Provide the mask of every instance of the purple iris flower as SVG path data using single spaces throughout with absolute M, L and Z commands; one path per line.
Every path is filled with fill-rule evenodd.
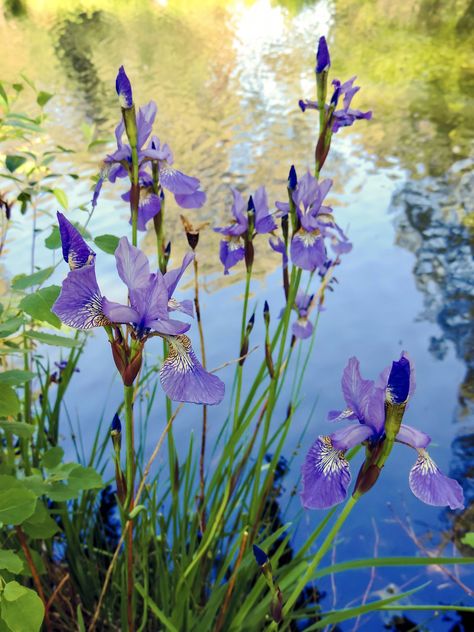
M 326 508 L 345 500 L 351 477 L 348 460 L 344 457 L 347 451 L 357 445 L 364 444 L 370 451 L 381 445 L 385 438 L 386 410 L 387 406 L 406 403 L 414 389 L 413 368 L 406 354 L 402 353 L 400 360 L 393 362 L 392 367 L 383 372 L 377 384 L 360 376 L 359 362 L 355 357 L 350 358 L 342 376 L 342 389 L 347 407 L 341 411 L 331 411 L 328 416 L 331 421 L 352 420 L 357 422 L 325 436 L 319 436 L 309 450 L 302 469 L 303 479 L 302 502 L 305 508 Z M 464 499 L 462 488 L 456 480 L 449 478 L 440 471 L 426 450 L 431 440 L 427 434 L 407 425 L 401 424 L 395 441 L 415 449 L 418 454 L 417 461 L 410 471 L 409 484 L 414 495 L 427 504 L 437 506 L 448 506 L 452 509 L 463 508 Z
M 326 179 L 318 183 L 317 179 L 308 172 L 298 181 L 296 188 L 292 193 L 292 198 L 295 205 L 299 227 L 291 239 L 290 252 L 292 261 L 296 266 L 308 271 L 323 270 L 327 259 L 327 253 L 324 238 L 329 239 L 333 248 L 338 254 L 349 251 L 352 246 L 343 232 L 334 220 L 331 208 L 322 204 L 332 185 L 332 180 Z M 276 205 L 282 215 L 289 213 L 290 208 L 288 203 L 277 202 Z
M 231 224 L 227 226 L 214 228 L 214 231 L 219 233 L 225 237 L 220 243 L 220 259 L 224 267 L 224 274 L 228 274 L 230 269 L 245 257 L 245 238 L 253 239 L 254 234 L 249 235 L 249 214 L 253 213 L 253 226 L 256 234 L 265 234 L 276 230 L 277 226 L 275 221 L 269 210 L 267 195 L 265 188 L 261 185 L 246 205 L 241 193 L 232 187 L 233 202 L 231 210 L 233 217 Z
M 123 65 L 119 69 L 116 79 L 116 92 L 119 97 L 120 103 L 122 108 L 127 109 L 133 107 L 133 100 L 131 84 L 127 75 L 126 75 Z
M 151 133 L 158 108 L 153 100 L 146 105 L 139 108 L 136 121 L 137 127 L 137 143 L 140 180 L 146 180 L 145 188 L 149 187 L 152 182 L 151 176 L 145 170 L 146 164 L 153 160 L 158 162 L 159 184 L 173 194 L 177 204 L 183 208 L 199 208 L 203 206 L 206 200 L 206 194 L 200 190 L 200 181 L 172 167 L 174 161 L 172 152 L 167 144 L 161 145 L 159 139 L 153 135 L 145 148 Z M 115 129 L 115 134 L 117 145 L 117 150 L 105 158 L 107 179 L 113 183 L 118 179 L 129 177 L 132 161 L 132 151 L 130 146 L 122 141 L 125 130 L 124 122 L 122 120 Z M 105 176 L 101 176 L 96 184 L 91 205 L 96 206 L 102 185 Z
M 319 40 L 317 52 L 316 57 L 316 73 L 319 74 L 325 71 L 328 71 L 330 66 L 330 57 L 328 48 L 326 40 L 323 35 Z
M 186 255 L 181 266 L 163 276 L 159 271 L 151 273 L 147 257 L 141 250 L 132 246 L 124 236 L 120 241 L 115 253 L 118 274 L 128 289 L 129 305 L 109 301 L 102 293 L 96 279 L 94 260 L 87 260 L 73 268 L 63 282 L 61 292 L 51 310 L 66 324 L 77 329 L 84 329 L 115 324 L 128 324 L 132 327 L 134 337 L 144 343 L 149 336 L 158 335 L 168 341 L 169 353 L 160 372 L 162 385 L 167 395 L 173 400 L 205 404 L 218 404 L 224 395 L 224 385 L 220 379 L 206 371 L 196 358 L 188 337 L 181 335 L 189 329 L 189 324 L 169 318 L 169 311 L 179 310 L 192 315 L 192 301 L 177 302 L 172 296 L 185 270 L 195 256 L 191 253 Z M 78 262 L 78 253 L 83 253 L 88 246 L 80 236 L 81 244 L 77 238 L 69 247 L 67 258 Z M 63 218 L 64 228 L 63 233 L 68 237 L 73 227 Z
M 327 112 L 331 111 L 329 124 L 334 134 L 342 127 L 347 127 L 352 125 L 356 120 L 361 119 L 371 120 L 372 116 L 372 111 L 363 112 L 350 107 L 352 99 L 361 88 L 353 85 L 356 78 L 355 76 L 343 84 L 339 80 L 335 79 L 332 83 L 334 90 L 331 100 L 330 105 L 324 104 L 324 108 Z M 306 109 L 314 109 L 318 110 L 322 107 L 317 101 L 305 100 L 299 100 L 299 106 L 304 113 Z M 344 98 L 342 108 L 336 110 L 340 98 Z
M 313 326 L 308 317 L 309 315 L 309 310 L 313 299 L 313 295 L 309 295 L 299 291 L 296 296 L 295 303 L 298 315 L 297 321 L 292 324 L 292 332 L 295 337 L 301 339 L 309 338 L 313 332 Z

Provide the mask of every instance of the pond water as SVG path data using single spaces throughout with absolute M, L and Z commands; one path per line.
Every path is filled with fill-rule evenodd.
M 117 69 L 123 63 L 132 79 L 136 103 L 158 102 L 157 135 L 173 148 L 177 167 L 200 178 L 209 202 L 194 216 L 218 224 L 230 211 L 230 184 L 248 194 L 264 183 L 271 201 L 284 199 L 288 167 L 294 163 L 300 173 L 312 163 L 316 117 L 299 112 L 298 98 L 313 96 L 315 43 L 319 34 L 327 36 L 332 52 L 332 75 L 344 79 L 358 75 L 357 108 L 374 110 L 374 118 L 336 135 L 324 175 L 334 179 L 331 201 L 340 225 L 346 228 L 355 247 L 337 270 L 337 289 L 328 296 L 302 391 L 302 399 L 285 452 L 292 460 L 280 501 L 285 520 L 300 518 L 293 545 L 303 541 L 320 516 L 310 511 L 300 514 L 298 498 L 291 500 L 304 454 L 316 435 L 327 431 L 326 412 L 341 405 L 340 376 L 349 356 L 359 356 L 364 376 L 374 377 L 406 348 L 417 365 L 417 391 L 405 418 L 433 437 L 432 455 L 441 468 L 462 481 L 468 508 L 460 516 L 419 503 L 408 489 L 408 473 L 415 457 L 409 450 L 398 449 L 375 489 L 363 499 L 342 531 L 332 559 L 378 555 L 406 555 L 435 550 L 443 534 L 472 521 L 474 454 L 474 270 L 472 250 L 474 174 L 471 157 L 474 128 L 472 45 L 468 38 L 474 19 L 467 1 L 448 4 L 426 0 L 403 2 L 342 0 L 315 2 L 141 1 L 4 1 L 0 33 L 3 80 L 15 81 L 23 71 L 42 89 L 56 94 L 48 106 L 47 141 L 75 148 L 58 167 L 86 175 L 81 181 L 67 184 L 71 219 L 84 222 L 85 214 L 76 207 L 89 203 L 91 180 L 104 154 L 113 148 L 113 131 L 118 116 L 114 82 Z M 198 250 L 203 276 L 202 306 L 209 366 L 219 366 L 237 354 L 243 269 L 235 269 L 224 279 L 218 257 L 218 238 L 209 231 L 203 236 Z M 101 331 L 90 339 L 67 398 L 67 412 L 74 427 L 80 429 L 86 453 L 100 419 L 110 420 L 121 398 L 121 383 L 104 377 L 115 372 Z M 412 598 L 413 603 L 469 603 L 460 582 L 469 582 L 468 569 L 453 569 L 457 584 L 436 569 L 377 569 L 370 598 L 432 582 Z M 261 239 L 256 254 L 257 275 L 252 284 L 252 304 L 261 309 L 266 298 L 276 316 L 283 300 L 278 262 Z M 31 216 L 21 217 L 15 206 L 1 273 L 4 278 L 30 269 Z M 92 235 L 126 233 L 127 207 L 119 200 L 120 186 L 107 185 L 88 227 Z M 322 583 L 324 609 L 359 602 L 369 579 L 369 569 Z M 51 201 L 39 208 L 36 264 L 48 265 L 59 257 L 42 247 L 42 236 L 48 236 L 56 207 Z M 113 257 L 98 251 L 98 277 L 109 298 L 120 299 Z M 174 428 L 178 443 L 186 444 L 191 429 L 199 433 L 200 416 L 189 406 Z M 168 231 L 174 238 L 173 257 L 176 262 L 185 248 L 177 208 L 168 205 Z M 408 613 L 409 618 L 429 630 L 450 630 L 457 618 Z M 147 448 L 151 450 L 163 427 L 163 402 L 158 402 L 148 429 Z M 95 125 L 95 135 L 110 142 L 87 153 L 81 124 Z M 227 411 L 225 403 L 210 412 L 210 443 L 214 442 Z M 359 629 L 380 630 L 383 622 L 375 616 L 362 621 Z M 143 234 L 141 245 L 153 257 L 154 236 Z M 305 438 L 300 438 L 316 399 L 317 404 Z M 63 425 L 65 445 L 72 451 L 71 435 Z M 233 377 L 231 367 L 222 373 L 228 385 Z M 261 341 L 262 327 L 254 329 L 254 342 Z M 54 280 L 58 283 L 66 272 L 61 265 Z M 282 396 L 281 415 L 289 403 Z M 27 93 L 20 103 L 28 110 Z

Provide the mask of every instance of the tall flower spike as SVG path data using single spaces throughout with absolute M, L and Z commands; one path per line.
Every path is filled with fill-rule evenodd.
M 133 105 L 133 98 L 131 84 L 123 66 L 122 65 L 119 69 L 116 79 L 116 91 L 119 98 L 121 107 L 125 109 L 130 109 Z

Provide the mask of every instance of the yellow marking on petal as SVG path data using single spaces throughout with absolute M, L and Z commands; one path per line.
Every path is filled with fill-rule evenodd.
M 322 471 L 323 475 L 328 476 L 338 472 L 348 465 L 348 461 L 345 459 L 343 451 L 335 449 L 329 436 L 324 436 L 320 438 L 323 446 L 315 461 L 316 468 Z

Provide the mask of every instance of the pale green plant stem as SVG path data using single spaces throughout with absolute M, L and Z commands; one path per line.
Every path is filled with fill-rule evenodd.
M 306 571 L 301 577 L 296 586 L 286 601 L 283 608 L 283 614 L 284 620 L 291 611 L 298 597 L 306 585 L 311 579 L 314 572 L 325 555 L 330 548 L 335 538 L 357 502 L 357 499 L 350 495 L 343 508 L 321 545 L 317 553 L 308 565 Z M 269 632 L 279 629 L 277 623 L 273 623 L 268 628 Z M 282 629 L 286 627 L 289 621 L 284 621 Z
M 136 204 L 131 203 L 132 225 L 132 244 L 137 247 L 137 224 L 138 216 L 139 194 L 139 178 L 138 151 L 136 146 L 132 146 L 132 169 L 131 176 L 132 188 L 137 188 L 138 193 L 136 200 Z M 131 200 L 133 200 L 133 196 L 132 194 Z
M 283 329 L 280 342 L 280 347 L 274 375 L 271 381 L 267 407 L 260 449 L 258 455 L 255 468 L 255 480 L 250 513 L 252 525 L 256 523 L 258 519 L 258 509 L 261 504 L 259 497 L 259 492 L 261 472 L 262 465 L 265 454 L 267 448 L 266 444 L 273 412 L 278 397 L 277 390 L 283 360 L 291 313 L 294 302 L 301 277 L 302 271 L 293 269 L 291 273 L 290 284 L 290 290 L 288 299 L 284 314 L 282 319 L 283 323 Z
M 241 330 L 239 354 L 243 346 L 246 333 L 248 307 L 250 288 L 251 277 L 252 273 L 252 267 L 246 272 L 246 280 L 244 294 L 244 301 L 242 313 Z M 237 381 L 234 409 L 234 413 L 233 430 L 238 423 L 238 414 L 240 403 L 243 373 L 243 366 L 239 362 L 236 369 L 237 373 L 236 379 Z
M 124 400 L 125 416 L 126 438 L 126 475 L 127 491 L 124 509 L 124 516 L 127 516 L 133 508 L 134 504 L 135 463 L 134 436 L 133 411 L 133 401 L 134 391 L 133 386 L 124 386 Z M 127 586 L 127 612 L 128 632 L 133 632 L 134 626 L 133 600 L 134 586 L 133 555 L 133 520 L 127 532 L 127 544 L 126 548 L 127 562 L 126 566 Z

